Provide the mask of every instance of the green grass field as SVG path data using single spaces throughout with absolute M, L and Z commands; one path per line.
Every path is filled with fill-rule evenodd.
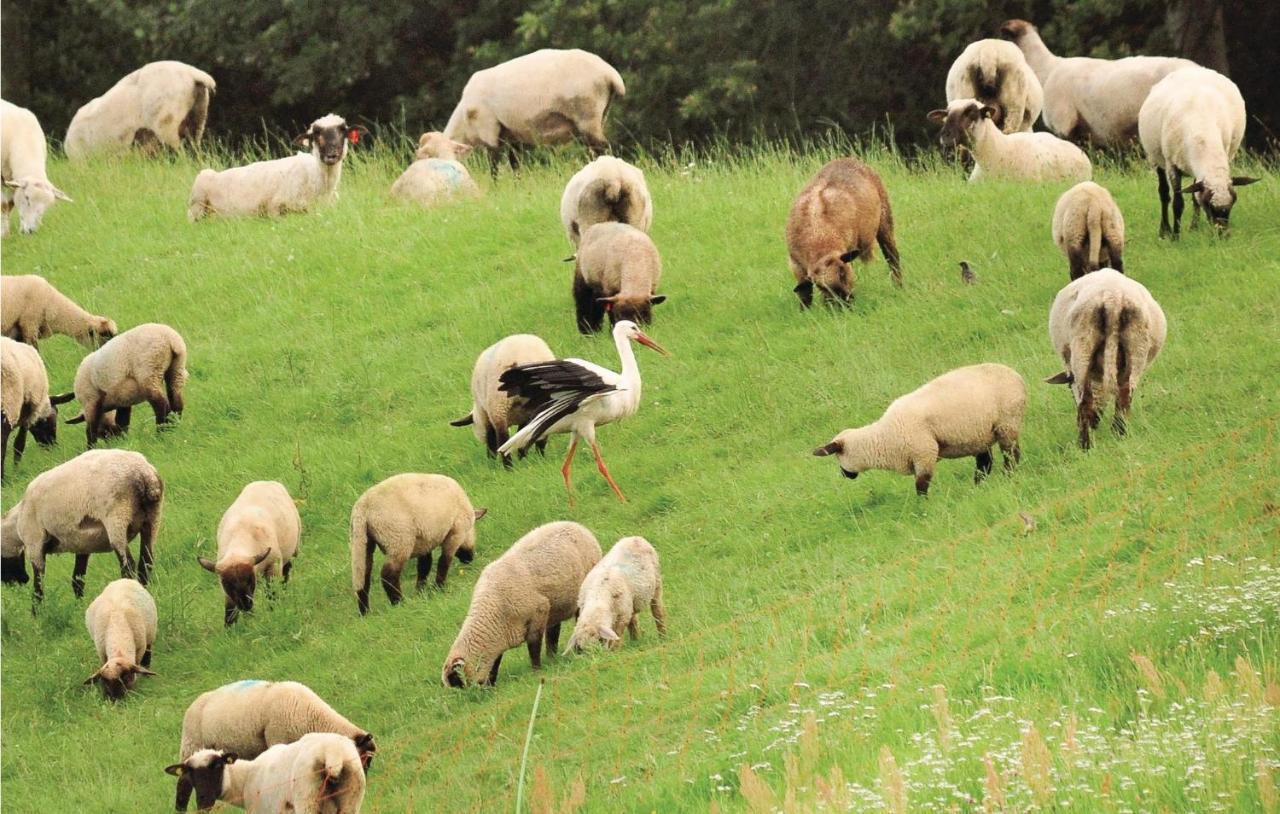
M 781 233 L 793 195 L 832 153 L 763 150 L 742 156 L 647 161 L 666 294 L 649 333 L 675 354 L 668 359 L 638 348 L 646 393 L 637 417 L 599 432 L 606 460 L 631 501 L 620 505 L 584 455 L 578 456 L 572 509 L 558 477 L 564 438 L 505 473 L 470 434 L 446 423 L 469 410 L 469 372 L 479 350 L 509 333 L 537 332 L 559 353 L 617 367 L 611 341 L 577 335 L 557 202 L 574 165 L 568 157 L 490 182 L 476 163 L 483 201 L 427 212 L 392 204 L 385 192 L 403 165 L 387 152 L 349 158 L 337 206 L 283 219 L 186 223 L 184 206 L 198 163 L 187 159 L 51 166 L 50 176 L 77 201 L 55 207 L 38 234 L 4 241 L 5 274 L 41 273 L 78 302 L 127 326 L 158 320 L 179 329 L 190 349 L 187 411 L 176 428 L 157 435 L 144 404 L 128 437 L 111 442 L 146 453 L 168 485 L 152 589 L 162 614 L 151 679 L 115 706 L 80 683 L 99 666 L 82 620 L 85 603 L 119 574 L 112 556 L 92 558 L 84 603 L 71 596 L 69 556 L 51 558 L 43 608 L 31 618 L 29 586 L 5 586 L 3 596 L 3 794 L 7 812 L 171 810 L 174 784 L 161 769 L 176 758 L 183 710 L 201 692 L 241 678 L 303 680 L 378 740 L 365 811 L 511 811 L 532 698 L 546 679 L 528 759 L 526 806 L 568 801 L 581 778 L 587 811 L 889 810 L 1276 811 L 1280 768 L 1280 299 L 1280 180 L 1271 166 L 1245 165 L 1265 181 L 1241 191 L 1229 241 L 1201 231 L 1161 243 L 1154 175 L 1139 164 L 1107 163 L 1094 176 L 1113 191 L 1128 221 L 1127 269 L 1163 304 L 1170 339 L 1137 394 L 1128 438 L 1101 431 L 1091 453 L 1078 450 L 1070 392 L 1040 382 L 1061 367 L 1047 339 L 1047 308 L 1068 274 L 1048 231 L 1060 184 L 966 186 L 960 171 L 869 153 L 891 192 L 906 287 L 893 290 L 882 259 L 861 267 L 854 308 L 799 312 Z M 661 553 L 671 632 L 661 641 L 646 615 L 640 641 L 615 652 L 560 658 L 536 675 L 522 650 L 508 654 L 496 689 L 445 690 L 439 674 L 481 568 L 532 527 L 558 518 L 586 523 L 606 548 L 623 535 L 644 534 Z M 1000 361 L 1021 371 L 1030 390 L 1021 469 L 974 487 L 972 460 L 941 462 L 929 499 L 917 499 L 909 477 L 871 472 L 852 483 L 810 452 L 841 429 L 875 420 L 890 400 L 956 365 Z M 352 503 L 369 485 L 406 470 L 450 474 L 490 513 L 479 525 L 476 562 L 452 570 L 444 593 L 428 592 L 392 609 L 376 590 L 369 617 L 359 619 L 350 586 L 347 528 Z M 214 551 L 216 522 L 246 481 L 280 479 L 298 499 L 305 530 L 291 585 L 229 631 L 223 628 L 221 588 L 194 560 Z M 81 427 L 63 427 L 57 448 L 34 447 L 4 481 L 5 510 L 34 475 L 82 451 Z M 69 389 L 82 349 L 61 336 L 41 344 L 55 390 Z M 981 283 L 961 285 L 958 260 L 971 262 Z

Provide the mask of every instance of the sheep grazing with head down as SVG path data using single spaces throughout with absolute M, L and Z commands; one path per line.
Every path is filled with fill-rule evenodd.
M 1019 440 L 1026 406 L 1026 387 L 1019 373 L 1001 364 L 980 364 L 951 370 L 892 402 L 879 420 L 866 426 L 841 432 L 829 443 L 814 450 L 814 456 L 837 456 L 844 476 L 851 479 L 868 470 L 881 469 L 915 476 L 916 493 L 926 496 L 938 459 L 974 456 L 976 463 L 975 482 L 982 480 L 993 468 L 992 446 L 1000 445 L 1006 470 L 1012 469 L 1020 458 Z
M 43 446 L 52 446 L 56 441 L 57 419 L 57 401 L 50 398 L 47 372 L 39 354 L 34 347 L 0 336 L 0 431 L 3 437 L 0 441 L 0 464 L 7 454 L 9 436 L 13 430 L 17 430 L 14 446 L 14 464 L 18 463 L 23 455 L 28 432 Z
M 947 76 L 945 89 L 947 102 L 965 98 L 973 98 L 996 109 L 993 121 L 1005 133 L 1030 131 L 1043 106 L 1043 92 L 1040 82 L 1017 46 L 1000 39 L 984 39 L 969 44 L 951 66 Z
M 85 613 L 85 624 L 94 642 L 102 666 L 84 681 L 85 685 L 98 684 L 105 697 L 114 701 L 119 700 L 134 687 L 138 676 L 155 676 L 150 669 L 152 650 L 157 634 L 157 611 L 154 599 L 140 583 L 132 579 L 121 579 L 109 583 L 99 596 L 90 604 Z
M 579 615 L 565 651 L 580 650 L 593 643 L 602 642 L 612 649 L 621 645 L 619 631 L 625 626 L 633 641 L 639 637 L 638 622 L 640 612 L 646 607 L 651 610 L 660 636 L 666 633 L 666 614 L 662 599 L 662 581 L 657 551 L 644 537 L 634 536 L 620 539 L 588 574 L 581 586 L 578 598 Z
M 562 224 L 571 243 L 577 247 L 588 228 L 597 223 L 616 222 L 628 224 L 646 233 L 651 229 L 653 214 L 653 203 L 642 170 L 614 156 L 601 156 L 588 164 L 571 177 L 563 192 L 560 209 Z
M 1075 145 L 1048 133 L 1019 132 L 1005 135 L 993 122 L 997 110 L 974 99 L 959 99 L 949 103 L 947 109 L 930 111 L 929 120 L 942 125 L 940 143 L 945 149 L 963 145 L 973 154 L 975 165 L 968 181 L 972 183 L 990 178 L 1035 181 L 1081 181 L 1090 179 L 1092 172 L 1091 163 L 1083 151 Z
M 657 247 L 646 233 L 625 223 L 606 222 L 592 225 L 585 231 L 576 258 L 573 288 L 578 329 L 585 334 L 600 330 L 605 312 L 609 314 L 612 325 L 626 319 L 643 325 L 651 323 L 653 306 L 665 301 L 667 296 L 655 294 L 661 274 L 661 260 Z
M 471 382 L 473 408 L 469 414 L 449 423 L 454 427 L 473 426 L 476 438 L 485 444 L 491 457 L 498 455 L 498 449 L 510 438 L 509 429 L 514 426 L 522 426 L 534 416 L 526 399 L 503 392 L 500 388 L 500 377 L 503 372 L 517 366 L 549 361 L 557 358 L 544 340 L 532 334 L 519 334 L 507 337 L 487 348 L 478 357 L 474 367 Z M 512 467 L 510 455 L 503 454 L 503 466 Z M 545 451 L 546 442 L 544 438 L 537 443 L 538 451 Z
M 791 268 L 797 282 L 794 290 L 805 309 L 811 305 L 815 286 L 828 299 L 843 303 L 851 301 L 856 276 L 850 263 L 857 257 L 867 264 L 874 255 L 873 241 L 879 245 L 889 265 L 895 285 L 901 286 L 902 274 L 887 190 L 876 172 L 855 158 L 830 161 L 802 191 L 794 203 L 787 223 L 786 234 Z
M 204 131 L 210 98 L 216 89 L 216 82 L 205 72 L 178 61 L 160 61 L 147 64 L 124 77 L 105 93 L 81 107 L 70 122 L 64 146 L 69 159 L 76 161 L 97 154 L 121 154 L 136 146 L 151 155 L 162 145 L 177 151 L 185 140 L 199 146 Z
M 1069 260 L 1070 277 L 1073 281 L 1086 273 L 1107 267 L 1123 272 L 1124 222 L 1120 209 L 1107 189 L 1091 181 L 1085 181 L 1074 186 L 1060 197 L 1055 207 L 1052 220 L 1052 234 L 1054 241 Z
M 228 627 L 235 622 L 239 613 L 252 611 L 258 577 L 269 582 L 279 574 L 287 585 L 292 567 L 292 558 L 297 555 L 301 529 L 300 515 L 286 487 L 277 481 L 257 481 L 247 484 L 221 518 L 217 531 L 217 561 L 198 556 L 200 566 L 218 577 L 225 594 L 224 622 Z
M 509 550 L 485 568 L 476 583 L 469 611 L 444 663 L 442 678 L 444 685 L 459 688 L 472 684 L 496 685 L 501 658 L 506 651 L 526 643 L 534 669 L 540 669 L 542 644 L 549 658 L 556 653 L 561 624 L 577 612 L 579 590 L 586 575 L 601 558 L 601 547 L 592 533 L 580 524 L 561 520 L 535 528 L 511 546 Z
M 0 205 L 0 236 L 8 235 L 10 228 L 10 213 L 16 204 L 21 234 L 36 232 L 45 213 L 57 200 L 72 202 L 69 197 L 49 181 L 46 170 L 47 148 L 45 136 L 37 118 L 28 110 L 0 99 L 0 182 L 2 186 L 3 201 Z
M 473 149 L 468 145 L 453 141 L 438 132 L 428 132 L 421 136 L 416 153 L 416 159 L 392 185 L 391 192 L 393 197 L 428 207 L 455 199 L 480 197 L 481 192 L 465 166 L 460 161 Z
M 68 335 L 87 348 L 95 349 L 118 333 L 116 323 L 108 318 L 89 313 L 60 292 L 45 279 L 35 275 L 5 276 L 0 277 L 0 334 L 38 348 L 38 341 L 56 334 Z

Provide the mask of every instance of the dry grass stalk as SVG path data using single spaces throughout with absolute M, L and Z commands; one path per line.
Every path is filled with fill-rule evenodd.
M 1022 775 L 1039 803 L 1043 805 L 1048 801 L 1053 792 L 1051 777 L 1052 756 L 1043 738 L 1033 724 L 1023 735 L 1021 746 Z
M 1004 810 L 1006 804 L 1005 800 L 1004 785 L 1001 775 L 997 771 L 991 756 L 987 754 L 984 759 L 986 773 L 985 780 L 985 794 L 983 802 L 984 811 L 990 814 Z
M 777 801 L 774 793 L 752 768 L 746 764 L 742 764 L 738 769 L 740 791 L 747 804 L 748 810 L 754 814 L 771 814 L 777 808 Z
M 905 780 L 890 749 L 886 746 L 882 746 L 879 759 L 880 777 L 885 805 L 890 814 L 907 814 L 907 797 Z
M 1129 655 L 1135 665 L 1146 688 L 1156 698 L 1163 699 L 1166 695 L 1163 679 L 1151 659 L 1140 653 L 1134 652 Z
M 938 684 L 933 686 L 933 701 L 932 710 L 938 731 L 939 744 L 944 753 L 949 750 L 952 725 L 946 693 L 945 685 Z

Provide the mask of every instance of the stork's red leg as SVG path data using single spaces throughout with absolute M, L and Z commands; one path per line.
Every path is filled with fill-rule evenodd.
M 627 502 L 627 499 L 611 476 L 599 449 L 598 443 L 593 440 L 591 446 L 599 471 L 605 478 L 621 502 Z
M 568 451 L 561 470 L 567 492 L 569 492 L 572 501 L 572 494 L 570 476 L 571 463 L 575 454 L 578 441 L 577 434 L 572 434 Z

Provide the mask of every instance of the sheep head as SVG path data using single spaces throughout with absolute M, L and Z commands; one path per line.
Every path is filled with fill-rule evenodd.
M 1249 177 L 1238 176 L 1227 178 L 1219 178 L 1199 180 L 1181 190 L 1181 194 L 1192 194 L 1196 204 L 1221 234 L 1226 234 L 1228 230 L 1230 213 L 1238 196 L 1235 188 L 1255 183 L 1261 179 Z
M 1036 33 L 1036 29 L 1034 25 L 1025 20 L 1019 19 L 1010 19 L 1001 24 L 998 30 L 999 36 L 1003 39 L 1016 43 L 1018 43 L 1029 34 Z
M 652 319 L 652 306 L 666 301 L 666 295 L 631 296 L 614 295 L 607 297 L 599 298 L 598 301 L 604 304 L 614 326 L 621 321 L 627 320 L 640 324 L 650 324 Z
M 975 99 L 959 99 L 951 102 L 945 110 L 937 109 L 930 112 L 927 119 L 943 126 L 938 140 L 944 151 L 952 151 L 961 146 L 969 147 L 974 144 L 979 130 L 989 119 L 995 127 L 995 119 L 999 112 L 996 107 L 985 105 Z
M 368 134 L 368 130 L 360 125 L 350 127 L 342 117 L 335 114 L 329 114 L 313 122 L 307 132 L 297 137 L 294 143 L 298 146 L 310 149 L 311 153 L 322 163 L 328 166 L 334 166 L 340 164 L 345 156 L 348 143 L 355 144 Z
M 814 456 L 823 457 L 834 455 L 838 457 L 842 473 L 846 478 L 855 479 L 862 472 L 874 467 L 870 457 L 868 447 L 863 441 L 866 428 L 844 430 L 829 443 L 814 450 Z
M 106 698 L 113 701 L 120 701 L 127 692 L 134 688 L 138 675 L 152 676 L 157 675 L 148 669 L 135 664 L 125 658 L 114 658 L 109 660 L 97 671 L 84 681 L 84 685 L 97 684 Z
M 176 810 L 185 811 L 192 792 L 196 794 L 198 811 L 210 810 L 216 805 L 222 794 L 226 767 L 239 759 L 236 754 L 210 749 L 204 749 L 196 752 L 181 763 L 173 764 L 165 768 L 165 772 L 178 778 Z
M 4 185 L 13 190 L 13 197 L 19 216 L 21 234 L 33 233 L 38 229 L 45 213 L 56 200 L 71 202 L 73 200 L 47 180 L 32 178 L 25 178 L 16 180 L 5 180 Z
M 421 135 L 415 155 L 417 159 L 434 159 L 461 161 L 472 151 L 472 146 L 449 139 L 443 133 L 432 131 Z

